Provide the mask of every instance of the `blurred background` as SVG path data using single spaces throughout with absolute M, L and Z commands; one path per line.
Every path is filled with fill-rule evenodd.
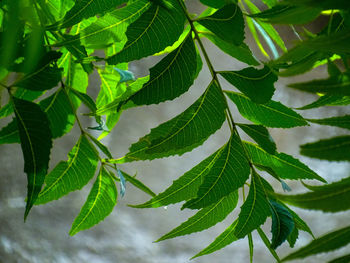
M 239 213 L 240 201 L 234 212 L 225 221 L 206 231 L 157 243 L 152 242 L 180 224 L 193 214 L 193 211 L 180 210 L 181 205 L 173 205 L 166 208 L 146 209 L 129 208 L 126 204 L 141 204 L 150 198 L 129 184 L 123 199 L 119 197 L 118 204 L 110 216 L 93 228 L 79 233 L 73 237 L 67 235 L 71 225 L 84 203 L 92 184 L 87 185 L 82 191 L 75 192 L 49 204 L 34 207 L 25 224 L 23 220 L 26 191 L 26 176 L 23 171 L 23 158 L 19 144 L 13 145 L 0 145 L 0 262 L 28 262 L 32 263 L 51 262 L 62 263 L 66 262 L 125 263 L 184 263 L 208 245 L 229 226 Z M 202 72 L 188 92 L 175 100 L 157 105 L 130 109 L 123 113 L 118 124 L 109 136 L 101 141 L 108 145 L 115 157 L 121 157 L 127 152 L 130 145 L 148 132 L 153 127 L 179 114 L 199 97 L 210 82 L 210 74 L 204 63 Z M 176 179 L 215 151 L 227 141 L 229 133 L 226 122 L 220 131 L 211 136 L 202 146 L 180 157 L 173 157 L 150 161 L 135 162 L 120 166 L 130 174 L 137 173 L 137 177 L 157 193 L 162 192 Z M 329 182 L 336 181 L 349 175 L 350 167 L 349 163 L 320 161 L 299 156 L 299 145 L 305 143 L 332 136 L 345 134 L 344 130 L 333 127 L 310 125 L 312 126 L 289 129 L 269 129 L 277 144 L 278 151 L 285 152 L 299 159 Z M 326 75 L 326 68 L 321 67 L 298 78 L 281 78 L 276 85 L 276 91 L 273 98 L 291 107 L 298 107 L 315 100 L 315 96 L 285 88 L 288 83 L 304 80 L 310 78 L 319 78 Z M 294 209 L 308 224 L 317 237 L 331 230 L 348 224 L 350 212 L 331 214 Z M 249 262 L 248 240 L 246 238 L 235 242 L 218 252 L 192 260 L 193 263 L 216 263 Z M 71 133 L 55 141 L 50 164 L 51 169 L 61 160 L 66 160 L 69 152 L 79 137 L 79 131 L 76 126 Z M 220 51 L 208 41 L 204 42 L 216 70 L 238 70 L 247 66 Z M 343 107 L 326 107 L 300 113 L 304 116 L 313 118 L 349 114 L 350 109 Z M 139 77 L 149 74 L 148 69 L 158 62 L 162 57 L 153 57 L 130 63 L 129 70 Z M 254 231 L 254 263 L 269 263 L 275 261 Z M 325 262 L 336 254 L 343 255 L 350 245 L 338 251 L 292 262 Z M 97 94 L 100 83 L 97 75 L 91 74 L 88 92 L 93 96 Z M 301 231 L 295 248 L 305 245 L 313 239 L 309 235 Z M 280 27 L 280 33 L 291 46 L 296 38 L 292 32 Z M 294 193 L 306 191 L 299 182 L 287 181 Z M 280 257 L 287 255 L 291 250 L 286 242 L 276 250 Z M 197 1 L 191 0 L 189 5 L 190 11 L 199 13 L 202 7 Z M 259 59 L 259 52 L 247 31 L 246 41 Z M 279 183 L 270 176 L 263 174 L 274 186 L 278 192 L 283 192 Z M 235 106 L 231 104 L 235 121 L 246 122 L 238 113 Z M 270 239 L 271 219 L 268 219 L 263 228 Z M 95 125 L 86 117 L 81 116 L 84 127 Z M 225 81 L 221 79 L 224 89 L 233 89 Z M 80 113 L 88 112 L 87 108 L 81 107 Z M 323 24 L 321 19 L 314 27 Z M 243 139 L 250 140 L 242 134 Z

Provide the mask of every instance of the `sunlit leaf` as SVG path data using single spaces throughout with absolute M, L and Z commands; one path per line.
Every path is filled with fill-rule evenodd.
M 305 110 L 312 109 L 324 106 L 336 106 L 349 105 L 350 103 L 350 98 L 349 96 L 333 95 L 326 95 L 322 96 L 317 100 L 311 103 L 299 108 L 296 109 L 301 110 Z

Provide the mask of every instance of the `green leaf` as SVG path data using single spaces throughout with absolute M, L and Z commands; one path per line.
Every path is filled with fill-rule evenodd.
M 346 255 L 341 257 L 339 257 L 328 262 L 329 263 L 348 263 L 350 259 L 350 254 Z
M 233 3 L 238 1 L 232 0 L 200 0 L 201 3 L 214 8 L 221 8 L 226 5 L 230 3 Z
M 269 67 L 265 66 L 263 69 L 259 70 L 252 67 L 246 68 L 242 70 L 238 71 L 225 71 L 220 73 L 224 78 L 247 96 L 255 103 L 265 103 L 269 102 L 273 95 L 275 90 L 274 85 L 278 78 L 272 71 Z
M 268 249 L 272 256 L 276 259 L 278 263 L 281 262 L 281 261 L 278 256 L 275 250 L 271 248 L 271 245 L 268 239 L 263 230 L 259 227 L 258 226 L 257 231 L 261 239 L 265 245 Z
M 16 82 L 11 85 L 13 86 L 20 87 L 36 91 L 41 91 L 50 89 L 56 86 L 61 79 L 61 71 L 56 65 L 52 65 L 53 62 L 59 59 L 62 54 L 63 53 L 52 51 L 44 55 L 40 60 L 34 69 L 26 74 Z
M 283 243 L 292 232 L 294 228 L 294 223 L 292 215 L 290 214 L 288 210 L 278 203 L 274 201 L 270 201 L 270 206 L 272 218 L 272 222 L 271 229 L 272 234 L 271 249 L 275 249 Z
M 173 184 L 163 192 L 159 194 L 150 200 L 143 204 L 138 205 L 134 205 L 131 207 L 142 208 L 147 208 L 164 206 L 195 198 L 199 187 L 202 183 L 205 176 L 210 170 L 213 165 L 222 152 L 223 148 L 220 149 L 208 157 L 190 170 L 173 182 Z
M 113 11 L 106 14 L 95 22 L 90 25 L 82 30 L 78 34 L 67 39 L 61 42 L 55 44 L 55 46 L 63 46 L 82 43 L 81 44 L 88 47 L 101 47 L 108 46 L 116 42 L 121 42 L 121 45 L 125 44 L 126 40 L 125 33 L 129 25 L 137 19 L 138 19 L 143 12 L 145 12 L 150 5 L 149 1 L 144 0 L 140 0 L 129 4 L 123 8 L 119 8 Z
M 27 187 L 27 203 L 24 218 L 26 218 L 32 206 L 37 199 L 45 178 L 47 172 L 50 155 L 50 151 L 52 146 L 52 135 L 49 126 L 49 122 L 47 117 L 37 104 L 13 97 L 12 98 L 14 110 L 16 116 L 23 155 L 25 164 L 24 165 L 24 171 L 27 175 L 28 186 Z
M 109 158 L 112 158 L 112 155 L 107 147 L 94 137 L 88 133 L 87 134 L 89 137 L 98 148 Z
M 343 200 L 349 200 L 350 196 L 350 178 L 345 178 L 343 180 L 329 184 L 321 186 L 313 187 L 313 191 L 302 194 L 294 195 L 275 195 L 278 199 L 290 204 L 294 206 L 300 207 L 305 209 L 316 210 L 320 210 L 326 212 L 337 212 L 346 210 L 350 209 L 350 203 Z
M 53 200 L 56 200 L 72 191 L 80 189 L 87 184 L 94 175 L 97 165 L 98 159 L 97 152 L 84 135 L 82 135 L 76 144 L 68 155 L 68 161 L 61 161 L 56 166 L 45 178 L 45 186 L 39 195 L 36 204 L 43 204 Z
M 252 101 L 244 95 L 239 93 L 228 91 L 224 91 L 227 95 L 236 105 L 238 109 L 242 116 L 256 124 L 260 124 L 269 127 L 284 128 L 288 128 L 307 125 L 307 122 L 298 114 L 289 108 L 278 102 L 272 100 L 265 104 L 257 104 Z
M 52 132 L 52 138 L 57 138 L 62 136 L 70 131 L 73 126 L 75 121 L 75 117 L 70 104 L 69 99 L 63 89 L 59 89 L 59 90 L 49 97 L 41 101 L 39 104 L 42 110 L 46 113 L 50 123 L 50 127 Z
M 119 163 L 140 160 L 151 160 L 177 154 L 180 155 L 195 148 L 200 145 L 212 134 L 221 127 L 225 119 L 224 113 L 226 106 L 220 89 L 214 80 L 209 86 L 204 93 L 198 100 L 182 113 L 176 117 L 152 129 L 150 133 L 131 146 L 130 151 L 126 156 L 120 159 L 109 161 Z
M 306 82 L 297 83 L 289 84 L 288 86 L 292 88 L 312 93 L 323 93 L 333 95 L 341 95 L 350 96 L 350 75 L 346 74 L 343 74 L 338 76 L 327 79 L 314 80 Z
M 259 13 L 250 15 L 252 17 L 260 19 L 264 22 L 280 24 L 305 24 L 312 21 L 318 17 L 321 11 L 322 10 L 317 8 L 311 7 L 305 7 L 293 6 L 280 4 L 275 6 L 270 9 L 263 11 Z
M 272 155 L 268 153 L 261 148 L 249 142 L 245 142 L 244 145 L 245 148 L 248 152 L 251 158 L 251 161 L 255 164 L 270 167 L 280 178 L 293 180 L 300 179 L 316 179 L 325 182 L 325 180 L 297 159 L 296 159 L 291 156 L 284 153 L 276 153 Z
M 331 251 L 337 249 L 346 245 L 350 242 L 350 226 L 343 228 L 320 237 L 312 241 L 307 245 L 283 258 L 282 261 L 287 261 L 299 258 L 304 258 L 316 254 Z
M 249 192 L 246 200 L 241 207 L 241 211 L 239 215 L 238 222 L 235 229 L 234 234 L 238 239 L 245 237 L 249 233 L 264 223 L 267 217 L 271 215 L 269 202 L 268 202 L 266 193 L 260 176 L 254 172 L 251 177 L 251 182 Z
M 95 103 L 93 99 L 87 94 L 80 92 L 72 88 L 72 89 L 68 90 L 73 94 L 82 102 L 83 102 L 86 107 L 93 112 L 96 112 L 97 108 Z
M 119 170 L 125 178 L 125 179 L 137 188 L 142 191 L 153 197 L 157 196 L 156 195 L 150 188 L 145 185 L 140 181 L 135 178 L 135 176 L 131 176 L 124 172 L 120 170 Z
M 339 136 L 328 139 L 320 140 L 316 142 L 310 143 L 305 144 L 300 146 L 300 153 L 306 156 L 323 160 L 336 161 L 350 161 L 350 154 L 349 150 L 350 142 L 350 136 Z
M 197 257 L 212 253 L 218 250 L 219 250 L 235 241 L 239 239 L 234 235 L 234 231 L 236 230 L 236 226 L 238 222 L 238 220 L 236 220 L 221 234 L 207 247 L 201 251 L 193 257 L 190 259 L 193 259 Z
M 184 29 L 184 23 L 185 19 L 183 11 L 176 0 L 171 0 L 168 2 L 174 6 L 170 9 L 164 8 L 160 5 L 152 4 L 150 8 L 146 11 L 134 22 L 127 28 L 126 35 L 128 40 L 122 51 L 107 59 L 107 61 L 110 65 L 114 65 L 118 63 L 136 60 L 156 53 L 173 44 L 180 36 Z
M 299 108 L 296 109 L 301 110 L 305 110 L 317 108 L 324 106 L 334 106 L 349 105 L 350 103 L 350 98 L 349 96 L 335 95 L 326 95 L 322 96 L 317 100 L 311 103 Z
M 236 191 L 222 198 L 216 203 L 202 209 L 193 216 L 179 226 L 157 240 L 157 242 L 160 241 L 197 232 L 202 231 L 211 227 L 215 225 L 225 219 L 227 215 L 231 213 L 236 206 L 238 201 L 238 192 Z
M 101 15 L 126 2 L 126 0 L 111 0 L 107 1 L 103 0 L 81 0 L 75 2 L 74 6 L 68 11 L 62 20 L 52 25 L 48 26 L 48 29 L 53 30 L 57 30 L 57 29 L 70 27 L 80 22 L 84 19 L 89 18 L 98 14 Z
M 310 122 L 315 123 L 322 125 L 325 125 L 338 127 L 346 129 L 350 129 L 350 115 L 346 115 L 344 116 L 334 117 L 330 118 L 320 119 L 306 119 Z
M 0 131 L 0 144 L 21 143 L 20 142 L 20 140 L 18 126 L 16 118 L 14 118 L 7 126 L 3 127 Z
M 256 142 L 258 143 L 260 147 L 268 153 L 273 154 L 276 152 L 276 145 L 268 130 L 264 126 L 260 125 L 244 124 L 236 123 L 236 125 L 240 128 L 249 136 Z
M 117 202 L 117 191 L 115 183 L 113 177 L 102 167 L 98 176 L 88 196 L 86 201 L 79 214 L 73 223 L 69 234 L 74 235 L 80 231 L 89 228 L 103 220 L 107 216 L 111 213 L 113 209 Z
M 249 176 L 250 171 L 250 167 L 239 137 L 234 133 L 227 144 L 222 149 L 220 154 L 204 177 L 203 181 L 198 190 L 196 198 L 192 199 L 184 204 L 182 208 L 187 208 L 196 209 L 205 207 L 213 203 L 217 202 L 223 197 L 240 188 L 245 183 Z
M 175 50 L 150 69 L 150 80 L 143 85 L 142 89 L 132 96 L 130 100 L 137 105 L 148 105 L 174 99 L 175 98 L 186 92 L 193 83 L 196 76 L 197 68 L 197 58 L 195 46 L 192 39 L 192 33 L 191 31 L 181 45 Z
M 332 9 L 349 9 L 349 4 L 347 0 L 284 0 L 284 1 L 294 5 L 307 6 L 319 8 L 321 8 L 325 10 Z
M 200 24 L 205 27 L 217 36 L 223 40 L 238 46 L 242 44 L 244 39 L 244 22 L 242 13 L 238 5 L 234 4 L 230 4 L 223 7 L 210 16 L 197 19 L 196 21 Z
M 296 242 L 299 236 L 299 232 L 297 227 L 294 226 L 293 230 L 292 231 L 288 237 L 287 236 L 287 240 L 291 248 L 294 248 Z

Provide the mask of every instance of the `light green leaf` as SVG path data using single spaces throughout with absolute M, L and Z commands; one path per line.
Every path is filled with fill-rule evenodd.
M 269 67 L 265 66 L 263 69 L 259 70 L 252 67 L 246 68 L 239 71 L 224 71 L 220 73 L 224 78 L 247 96 L 255 103 L 265 103 L 269 102 L 273 95 L 275 90 L 274 85 L 278 78 L 272 71 Z
M 288 210 L 278 203 L 274 201 L 270 201 L 270 206 L 272 218 L 272 222 L 271 229 L 272 234 L 271 249 L 275 249 L 283 243 L 292 232 L 295 226 L 292 215 L 290 214 Z
M 307 125 L 307 122 L 298 114 L 289 108 L 278 102 L 272 100 L 265 104 L 257 104 L 252 101 L 244 95 L 236 92 L 224 91 L 227 95 L 236 105 L 238 109 L 242 116 L 256 124 L 260 124 L 269 127 L 284 128 L 288 128 Z
M 311 103 L 299 108 L 296 109 L 301 110 L 305 110 L 312 109 L 324 106 L 336 106 L 349 105 L 350 103 L 350 98 L 349 96 L 335 95 L 326 95 L 322 96 L 317 100 Z
M 242 44 L 244 39 L 244 22 L 242 13 L 238 5 L 234 4 L 230 4 L 224 6 L 213 14 L 207 17 L 200 18 L 195 21 L 205 27 L 220 38 L 227 42 L 231 43 L 238 46 Z
M 19 135 L 25 164 L 24 165 L 24 171 L 27 175 L 28 186 L 27 187 L 27 203 L 24 218 L 26 218 L 31 208 L 37 199 L 45 178 L 47 172 L 52 144 L 52 135 L 49 126 L 49 122 L 47 117 L 37 104 L 13 97 L 12 96 L 13 105 L 18 127 Z
M 237 190 L 219 200 L 218 202 L 211 205 L 202 209 L 193 216 L 179 226 L 157 240 L 157 242 L 160 241 L 197 232 L 202 231 L 211 227 L 215 225 L 225 219 L 232 211 L 236 207 L 238 200 L 238 195 Z
M 337 249 L 346 245 L 350 242 L 350 226 L 343 228 L 320 237 L 312 241 L 307 245 L 283 258 L 282 261 L 287 261 L 299 258 L 304 258 L 316 254 L 320 253 L 327 252 Z
M 143 204 L 138 205 L 134 205 L 131 207 L 142 208 L 147 208 L 164 206 L 195 198 L 199 187 L 202 183 L 205 176 L 220 155 L 224 147 L 223 147 L 211 155 L 173 182 L 173 184 L 163 192 L 159 194 L 150 200 Z
M 323 178 L 318 175 L 304 164 L 299 161 L 291 156 L 284 153 L 277 153 L 272 155 L 268 153 L 258 146 L 248 142 L 244 142 L 244 147 L 248 152 L 251 158 L 251 161 L 255 164 L 270 167 L 280 178 L 296 180 L 297 179 L 316 179 L 325 182 Z
M 180 155 L 197 147 L 203 143 L 208 137 L 221 127 L 225 119 L 224 111 L 226 107 L 221 91 L 216 82 L 214 80 L 209 86 L 204 93 L 198 100 L 182 113 L 176 117 L 152 129 L 150 133 L 141 139 L 130 147 L 130 152 L 123 158 L 109 161 L 119 163 L 140 160 L 151 160 L 177 154 Z
M 169 54 L 157 64 L 150 69 L 150 79 L 147 83 L 143 85 L 142 89 L 129 98 L 135 105 L 144 105 L 157 104 L 164 101 L 173 99 L 186 92 L 193 83 L 196 76 L 197 68 L 197 58 L 195 46 L 192 39 L 192 32 L 190 32 L 185 39 L 176 50 Z
M 350 209 L 350 203 L 344 201 L 350 199 L 350 178 L 344 178 L 346 179 L 326 185 L 316 187 L 314 186 L 312 192 L 308 192 L 303 194 L 293 195 L 275 195 L 278 199 L 289 204 L 306 209 L 315 210 L 320 210 L 326 212 L 337 212 L 346 210 Z
M 305 144 L 300 146 L 300 153 L 306 156 L 319 159 L 333 161 L 350 161 L 350 153 L 349 149 L 350 145 L 350 136 L 340 136 L 327 139 L 321 140 L 314 142 Z
M 205 207 L 213 203 L 217 202 L 223 197 L 240 188 L 245 183 L 249 176 L 250 171 L 250 167 L 241 142 L 237 135 L 233 134 L 226 146 L 222 149 L 220 154 L 204 177 L 203 181 L 198 190 L 196 198 L 190 200 L 183 205 L 183 208 L 187 208 L 196 209 Z
M 249 233 L 264 223 L 267 217 L 271 215 L 270 206 L 268 201 L 266 192 L 260 176 L 254 172 L 251 177 L 251 182 L 249 192 L 246 200 L 241 207 L 241 211 L 239 215 L 238 222 L 235 229 L 234 234 L 238 239 L 245 237 Z
M 266 151 L 267 153 L 274 154 L 276 151 L 276 145 L 268 130 L 264 126 L 260 125 L 244 124 L 236 123 L 236 125 L 240 128 L 249 136 L 256 142 L 258 143 L 260 147 Z
M 124 172 L 120 170 L 119 170 L 125 178 L 125 179 L 137 188 L 147 194 L 153 197 L 157 195 L 148 187 L 142 183 L 142 182 L 135 178 L 137 176 L 131 176 Z
M 35 204 L 43 204 L 53 200 L 56 200 L 72 191 L 80 189 L 87 184 L 94 175 L 97 165 L 98 159 L 97 152 L 84 135 L 82 135 L 72 150 L 68 155 L 68 161 L 61 161 L 56 166 L 45 178 L 45 186 L 41 192 Z
M 74 235 L 80 231 L 89 228 L 103 220 L 107 216 L 111 213 L 113 209 L 117 202 L 117 191 L 115 183 L 113 177 L 102 167 L 98 176 L 88 196 L 86 201 L 79 214 L 73 223 L 69 234 Z
M 107 1 L 103 0 L 80 0 L 75 2 L 74 6 L 68 11 L 62 20 L 54 24 L 47 27 L 48 29 L 53 30 L 57 30 L 57 29 L 70 27 L 80 22 L 84 19 L 89 18 L 98 14 L 101 15 L 126 2 L 126 0 L 111 0 Z
M 325 125 L 338 127 L 346 129 L 350 129 L 350 115 L 346 115 L 344 116 L 334 117 L 330 118 L 320 119 L 306 119 L 310 122 L 315 123 L 322 125 Z
M 183 11 L 176 0 L 169 0 L 169 2 L 174 7 L 170 8 L 165 8 L 159 5 L 152 4 L 150 8 L 141 15 L 136 21 L 129 25 L 126 34 L 128 40 L 122 51 L 107 59 L 107 61 L 110 65 L 114 65 L 118 63 L 131 61 L 145 57 L 161 51 L 168 46 L 173 44 L 180 36 L 184 29 L 184 23 L 185 19 Z
M 197 257 L 209 254 L 221 249 L 235 241 L 239 239 L 234 235 L 234 231 L 236 230 L 236 226 L 238 222 L 238 220 L 236 220 L 221 234 L 207 247 L 193 257 L 191 258 L 193 259 Z

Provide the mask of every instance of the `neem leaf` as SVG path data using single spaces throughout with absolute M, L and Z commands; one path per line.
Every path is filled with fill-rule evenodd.
M 267 217 L 271 215 L 270 207 L 262 180 L 260 176 L 254 172 L 251 177 L 251 182 L 249 192 L 246 200 L 241 207 L 241 211 L 239 215 L 238 222 L 235 229 L 234 234 L 238 239 L 245 237 L 249 233 L 264 223 Z
M 294 229 L 294 223 L 292 215 L 290 214 L 288 210 L 278 203 L 274 201 L 270 201 L 270 206 L 272 218 L 272 222 L 271 229 L 272 234 L 271 249 L 275 249 L 284 242 Z
M 150 133 L 139 140 L 130 147 L 130 152 L 123 158 L 109 161 L 119 163 L 140 160 L 151 160 L 177 154 L 180 155 L 195 148 L 200 145 L 212 134 L 221 127 L 225 119 L 224 111 L 226 106 L 220 89 L 214 80 L 209 86 L 204 93 L 198 100 L 182 113 L 176 117 L 152 129 Z
M 205 207 L 213 203 L 217 202 L 223 197 L 240 188 L 245 183 L 249 176 L 250 171 L 250 167 L 241 142 L 237 135 L 233 134 L 230 139 L 217 158 L 210 169 L 206 174 L 198 190 L 196 198 L 190 200 L 183 205 L 183 208 L 187 208 L 196 209 Z
M 274 154 L 276 151 L 276 145 L 268 130 L 264 126 L 260 125 L 245 124 L 237 123 L 235 124 L 240 128 L 256 142 L 258 143 L 260 147 L 270 154 Z
M 235 241 L 239 239 L 234 235 L 234 231 L 236 230 L 236 225 L 237 227 L 238 220 L 236 220 L 221 234 L 207 247 L 193 257 L 191 259 L 201 256 L 212 253 L 218 250 L 219 250 Z
M 350 136 L 339 136 L 328 139 L 320 140 L 312 143 L 308 143 L 300 146 L 300 153 L 306 156 L 319 159 L 333 161 L 350 161 L 350 153 L 349 149 L 350 145 Z
M 26 218 L 32 206 L 37 199 L 45 178 L 47 172 L 51 148 L 52 146 L 52 135 L 49 126 L 49 122 L 47 117 L 37 104 L 13 97 L 12 98 L 13 104 L 16 117 L 23 155 L 25 163 L 24 167 L 24 171 L 27 175 L 28 184 L 27 191 L 27 203 L 24 218 Z
M 119 170 L 124 178 L 133 185 L 140 190 L 149 195 L 153 197 L 157 195 L 149 188 L 140 181 L 139 180 L 134 177 L 136 176 L 131 176 L 124 172 L 120 170 Z
M 62 53 L 53 51 L 50 51 L 42 57 L 38 63 L 35 68 L 28 72 L 21 78 L 19 80 L 12 84 L 12 86 L 20 87 L 36 91 L 41 91 L 50 89 L 56 86 L 61 79 L 61 71 L 56 65 L 52 65 L 53 62 L 59 59 Z
M 247 96 L 255 103 L 267 103 L 271 99 L 273 95 L 275 90 L 274 85 L 278 78 L 272 71 L 269 67 L 265 66 L 264 68 L 260 70 L 252 67 L 246 68 L 242 70 L 238 71 L 225 71 L 220 73 L 224 78 Z
M 56 30 L 60 28 L 66 28 L 74 25 L 80 22 L 84 19 L 89 18 L 98 14 L 103 14 L 124 3 L 128 1 L 124 0 L 111 0 L 107 1 L 103 0 L 80 0 L 75 2 L 75 4 L 66 14 L 62 20 L 52 25 L 48 26 L 48 29 L 52 30 Z
M 223 7 L 210 16 L 197 19 L 196 22 L 202 25 L 208 29 L 220 38 L 228 42 L 239 46 L 243 43 L 244 37 L 244 22 L 242 13 L 238 5 L 234 4 L 230 4 Z
M 148 105 L 174 99 L 175 98 L 186 92 L 193 83 L 196 76 L 197 66 L 197 58 L 195 46 L 192 39 L 192 32 L 190 32 L 178 48 L 169 54 L 157 64 L 150 69 L 150 80 L 143 85 L 142 89 L 133 95 L 130 100 L 137 105 Z
M 179 226 L 174 229 L 156 241 L 160 241 L 197 232 L 202 231 L 211 227 L 215 225 L 225 219 L 232 211 L 236 207 L 238 200 L 238 195 L 237 191 L 235 191 L 219 200 L 219 201 L 209 206 L 202 209 L 193 216 Z
M 349 4 L 347 0 L 283 0 L 293 5 L 304 6 L 308 6 L 312 7 L 321 8 L 325 10 L 332 9 L 349 9 Z
M 180 36 L 184 29 L 184 23 L 185 19 L 183 11 L 176 0 L 169 0 L 169 3 L 174 7 L 170 8 L 165 8 L 159 5 L 154 4 L 137 19 L 136 21 L 129 25 L 126 34 L 128 40 L 123 49 L 123 50 L 113 56 L 108 58 L 107 61 L 110 65 L 114 65 L 118 63 L 131 61 L 154 54 L 173 44 Z
M 103 220 L 106 216 L 110 214 L 117 202 L 117 191 L 115 183 L 113 177 L 102 167 L 98 176 L 88 196 L 86 201 L 79 214 L 73 223 L 69 234 L 74 235 L 80 231 L 89 228 Z
M 278 177 L 285 179 L 290 179 L 294 180 L 299 179 L 316 179 L 325 182 L 323 178 L 318 175 L 308 167 L 297 159 L 296 159 L 291 156 L 284 153 L 276 153 L 272 155 L 268 153 L 258 146 L 248 142 L 244 142 L 244 147 L 248 152 L 251 158 L 251 161 L 255 164 L 269 167 L 276 173 Z
M 350 115 L 347 115 L 343 116 L 329 118 L 319 119 L 306 119 L 310 122 L 315 123 L 322 125 L 325 125 L 338 127 L 350 130 Z
M 146 203 L 138 205 L 134 205 L 131 207 L 142 208 L 153 208 L 167 205 L 176 203 L 193 198 L 195 198 L 199 187 L 202 183 L 205 176 L 220 155 L 225 146 L 224 146 L 201 162 L 183 175 L 173 182 L 173 184 L 164 191 L 148 201 Z
M 350 98 L 349 96 L 335 95 L 326 95 L 322 96 L 317 100 L 311 103 L 299 108 L 296 109 L 301 110 L 305 110 L 312 109 L 324 106 L 334 106 L 349 105 L 350 103 Z
M 227 95 L 236 105 L 238 109 L 242 116 L 251 121 L 257 124 L 263 125 L 267 127 L 288 128 L 307 125 L 307 122 L 298 114 L 289 108 L 278 102 L 272 100 L 265 104 L 258 104 L 253 102 L 249 98 L 242 94 L 234 92 L 228 91 L 224 91 Z
M 94 175 L 97 165 L 98 159 L 97 152 L 84 135 L 82 135 L 72 150 L 68 155 L 68 161 L 61 161 L 56 166 L 45 178 L 45 186 L 39 195 L 36 204 L 43 204 L 53 200 L 56 200 L 72 191 L 80 189 L 87 184 Z
M 221 8 L 227 4 L 230 3 L 234 2 L 236 0 L 200 0 L 200 2 L 208 6 L 215 8 Z
M 0 131 L 0 144 L 21 143 L 20 142 L 20 140 L 18 126 L 16 118 L 14 118 L 7 126 L 3 127 Z
M 350 242 L 350 226 L 343 228 L 336 231 L 332 232 L 313 240 L 307 245 L 283 258 L 282 261 L 287 261 L 299 258 L 304 258 L 316 254 L 331 251 L 337 249 L 346 245 Z
M 349 200 L 350 196 L 350 178 L 346 178 L 342 180 L 334 183 L 323 185 L 324 186 L 313 187 L 313 191 L 302 194 L 294 195 L 276 195 L 277 198 L 282 201 L 301 208 L 313 210 L 320 210 L 326 212 L 337 212 L 346 210 L 350 208 L 350 203 L 343 200 Z
M 350 254 L 346 255 L 341 257 L 339 257 L 328 262 L 329 263 L 348 263 L 350 260 Z

